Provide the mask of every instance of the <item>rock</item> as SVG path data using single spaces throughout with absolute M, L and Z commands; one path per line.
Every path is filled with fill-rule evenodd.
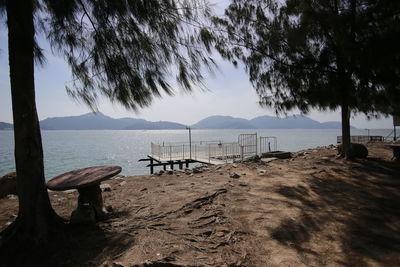
M 284 159 L 292 157 L 290 152 L 280 151 L 273 151 L 275 152 L 270 152 L 262 153 L 261 157 L 264 158 L 275 158 Z M 307 153 L 309 152 L 305 152 L 303 153 Z
M 12 173 L 9 173 L 0 178 L 0 198 L 4 197 L 11 194 L 16 195 L 17 195 L 17 184 L 16 173 L 14 172 L 10 172 Z
M 112 267 L 125 267 L 125 265 L 119 262 L 113 262 Z
M 218 233 L 217 231 L 216 236 L 221 237 L 225 235 L 225 233 L 221 231 L 219 232 Z
M 239 166 L 236 164 L 232 164 L 233 169 L 234 168 L 237 168 Z
M 350 157 L 359 158 L 366 158 L 368 155 L 368 150 L 365 145 L 357 143 L 351 143 L 350 145 L 350 149 L 349 154 L 350 152 Z M 342 145 L 339 145 L 338 148 L 339 155 L 340 154 L 342 153 Z
M 225 173 L 221 172 L 220 171 L 219 175 L 223 175 Z
M 218 170 L 222 168 L 222 166 L 218 166 L 214 169 L 217 170 Z
M 249 185 L 244 183 L 239 183 L 239 186 L 246 187 Z
M 12 194 L 8 194 L 10 195 L 7 195 L 7 198 L 11 200 L 17 199 L 17 196 Z
M 173 170 L 168 170 L 165 172 L 169 175 L 172 175 L 174 173 Z
M 230 173 L 229 177 L 232 178 L 236 179 L 242 177 L 238 174 L 233 172 L 234 173 Z
M 122 186 L 126 185 L 126 181 L 124 181 L 119 184 L 121 186 Z
M 203 171 L 201 167 L 197 167 L 193 168 L 193 173 L 202 173 Z
M 255 156 L 252 156 L 243 160 L 243 162 L 258 162 L 260 159 L 261 158 L 257 155 L 253 155 Z
M 105 207 L 106 211 L 111 213 L 112 211 L 113 213 L 113 209 L 111 205 L 109 205 Z
M 101 184 L 100 187 L 103 192 L 110 192 L 111 191 L 111 187 L 110 184 Z
M 275 157 L 270 157 L 272 158 L 262 158 L 261 161 L 265 163 L 268 163 L 279 159 Z
M 166 172 L 163 170 L 161 170 L 157 173 L 160 175 L 161 175 Z

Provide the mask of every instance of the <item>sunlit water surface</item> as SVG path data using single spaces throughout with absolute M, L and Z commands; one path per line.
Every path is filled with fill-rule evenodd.
M 47 180 L 57 175 L 74 169 L 98 165 L 121 165 L 123 175 L 133 175 L 146 174 L 150 171 L 146 167 L 147 162 L 138 162 L 139 159 L 144 158 L 150 153 L 150 142 L 188 142 L 188 130 L 182 130 L 91 130 L 89 131 L 42 131 L 42 136 L 44 152 L 45 175 Z M 201 141 L 220 140 L 226 142 L 237 141 L 238 135 L 244 133 L 257 133 L 261 136 L 276 136 L 278 141 L 278 149 L 281 150 L 294 152 L 299 150 L 332 144 L 336 144 L 336 137 L 341 134 L 339 129 L 275 129 L 270 130 L 192 130 L 192 141 Z M 15 170 L 13 131 L 0 131 L 0 175 Z M 387 136 L 392 131 L 384 128 L 383 130 L 371 130 L 369 134 Z M 366 135 L 368 131 L 361 129 L 353 129 L 351 135 Z

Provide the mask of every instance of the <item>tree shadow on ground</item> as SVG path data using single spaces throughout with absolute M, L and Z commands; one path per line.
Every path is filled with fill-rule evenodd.
M 278 227 L 272 231 L 272 237 L 284 245 L 289 246 L 304 254 L 313 255 L 317 257 L 325 257 L 317 249 L 311 250 L 307 244 L 315 235 L 323 235 L 327 238 L 339 238 L 343 261 L 336 263 L 347 265 L 362 265 L 374 262 L 385 265 L 389 265 L 400 260 L 400 183 L 399 170 L 400 164 L 392 162 L 372 158 L 346 163 L 330 162 L 330 169 L 313 173 L 310 178 L 306 179 L 306 186 L 281 186 L 277 192 L 293 201 L 301 203 L 302 207 L 301 215 L 294 220 L 290 219 L 283 220 Z M 334 234 L 330 234 L 325 228 L 335 225 Z
M 48 241 L 39 247 L 14 249 L 8 254 L 7 259 L 2 261 L 3 266 L 84 266 L 98 266 L 108 260 L 112 260 L 117 258 L 121 255 L 134 244 L 134 238 L 127 233 L 116 232 L 111 230 L 107 230 L 97 224 L 93 225 L 71 225 L 67 224 L 56 236 L 51 236 Z M 124 212 L 120 212 L 112 215 L 109 219 L 116 219 L 117 216 L 124 216 Z

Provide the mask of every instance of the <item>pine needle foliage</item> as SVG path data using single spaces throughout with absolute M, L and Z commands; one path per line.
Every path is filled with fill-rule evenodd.
M 207 1 L 171 0 L 42 0 L 37 2 L 36 21 L 50 42 L 52 49 L 64 56 L 72 70 L 73 80 L 67 87 L 67 91 L 72 97 L 85 103 L 95 110 L 100 94 L 114 102 L 118 102 L 128 109 L 134 110 L 149 105 L 154 97 L 160 97 L 163 91 L 171 96 L 178 85 L 183 90 L 190 91 L 195 87 L 202 87 L 202 68 L 211 69 L 216 65 L 210 56 L 210 43 L 207 35 L 202 34 L 203 23 L 211 16 Z
M 368 114 L 391 113 L 400 102 L 400 73 L 399 69 L 400 51 L 400 2 L 384 0 L 330 0 L 322 1 L 312 0 L 308 1 L 290 0 L 285 1 L 263 0 L 233 0 L 225 12 L 225 17 L 214 18 L 214 22 L 218 27 L 220 32 L 217 47 L 223 56 L 236 64 L 238 60 L 244 63 L 250 79 L 260 98 L 260 105 L 274 108 L 279 114 L 295 108 L 307 113 L 310 108 L 334 110 L 345 105 L 353 112 L 362 112 Z

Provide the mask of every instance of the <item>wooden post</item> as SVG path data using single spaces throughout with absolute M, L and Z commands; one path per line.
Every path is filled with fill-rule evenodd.
M 189 160 L 186 160 L 185 166 L 187 167 L 185 168 L 189 168 Z
M 179 169 L 183 169 L 183 163 L 180 159 L 178 162 L 179 166 Z
M 150 158 L 150 174 L 153 174 L 154 172 L 153 160 L 154 159 Z
M 166 165 L 168 164 L 163 164 L 163 169 L 165 172 L 166 169 Z
M 170 163 L 170 169 L 173 170 L 174 168 L 174 163 L 172 160 Z

